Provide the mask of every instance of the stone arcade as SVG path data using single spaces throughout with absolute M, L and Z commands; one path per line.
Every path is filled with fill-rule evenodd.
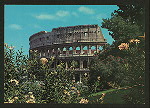
M 80 25 L 76 26 L 71 26 L 65 27 L 53 28 L 51 32 L 42 31 L 32 35 L 29 39 L 30 43 L 30 50 L 37 50 L 41 59 L 43 57 L 48 58 L 53 57 L 57 58 L 58 61 L 63 61 L 66 65 L 66 69 L 71 69 L 71 63 L 73 60 L 77 62 L 79 64 L 75 69 L 75 73 L 73 79 L 77 82 L 79 81 L 81 84 L 82 80 L 82 76 L 86 73 L 88 76 L 89 68 L 89 64 L 92 59 L 95 52 L 99 52 L 100 51 L 100 47 L 107 43 L 106 42 L 106 38 L 105 40 L 104 37 L 99 26 L 97 25 Z M 53 63 L 56 64 L 58 63 Z

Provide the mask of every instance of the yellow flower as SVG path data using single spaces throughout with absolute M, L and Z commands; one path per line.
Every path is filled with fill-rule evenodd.
M 15 100 L 13 98 L 12 100 L 10 99 L 9 98 L 8 103 L 14 103 Z
M 45 65 L 48 61 L 46 58 L 42 58 L 40 59 L 41 63 Z
M 33 92 L 28 92 L 28 94 L 33 94 Z
M 14 97 L 14 100 L 17 100 L 18 98 L 19 97 Z
M 10 103 L 8 102 L 3 102 L 6 103 Z
M 140 40 L 136 39 L 135 38 L 134 42 L 139 43 L 140 43 Z
M 82 104 L 87 104 L 89 101 L 90 100 L 84 99 L 82 98 L 79 103 Z
M 70 88 L 73 89 L 77 89 L 74 87 Z
M 132 39 L 128 42 L 133 43 L 134 43 L 134 39 Z
M 64 92 L 64 94 L 67 94 L 68 93 L 65 89 Z
M 70 94 L 71 93 L 67 92 L 67 95 L 70 96 Z
M 128 43 L 120 43 L 122 44 L 118 46 L 120 50 L 124 49 L 128 49 L 129 45 Z
M 52 56 L 50 59 L 51 59 L 52 61 L 56 58 Z
M 30 99 L 25 102 L 27 103 L 35 103 L 35 100 L 31 99 Z
M 19 81 L 18 81 L 14 79 L 12 81 L 12 79 L 9 81 L 15 85 L 19 85 Z
M 36 98 L 32 95 L 30 95 L 31 100 L 32 99 L 34 99 Z
M 102 95 L 100 99 L 101 100 L 103 100 L 105 95 L 107 94 L 103 93 L 102 94 Z
M 62 65 L 57 65 L 57 67 L 62 68 L 63 68 Z

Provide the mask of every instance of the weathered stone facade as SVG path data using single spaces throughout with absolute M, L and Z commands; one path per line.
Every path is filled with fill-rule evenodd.
M 82 75 L 89 72 L 88 66 L 95 52 L 99 52 L 100 51 L 99 47 L 105 44 L 106 44 L 106 39 L 104 39 L 104 37 L 99 26 L 97 25 L 80 25 L 78 26 L 73 26 L 65 27 L 53 28 L 51 32 L 42 31 L 32 35 L 29 39 L 30 43 L 30 50 L 38 50 L 39 54 L 39 57 L 47 57 L 45 58 L 55 57 L 59 60 L 63 61 L 66 65 L 66 69 L 70 69 L 71 63 L 74 59 L 79 65 L 75 70 L 77 75 L 72 79 L 75 79 L 77 81 L 82 82 Z

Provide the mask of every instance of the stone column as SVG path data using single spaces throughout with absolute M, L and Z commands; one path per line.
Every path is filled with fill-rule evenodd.
M 90 60 L 90 58 L 88 58 L 87 64 L 87 68 L 89 68 Z
M 84 68 L 83 67 L 83 60 L 80 60 L 80 69 Z
M 45 50 L 41 51 L 43 52 L 42 56 L 45 56 Z
M 82 79 L 81 73 L 80 71 L 80 81 L 79 81 L 81 84 L 81 77 Z
M 50 56 L 52 56 L 52 49 L 50 49 L 49 54 L 50 52 Z
M 99 45 L 96 45 L 96 51 L 98 54 L 99 50 Z
M 83 54 L 83 46 L 81 44 L 80 49 L 80 53 Z
M 70 55 L 69 54 L 69 47 L 66 47 L 66 56 Z
M 88 52 L 90 56 L 91 54 L 91 45 L 88 45 Z
M 40 50 L 39 54 L 40 58 L 42 56 L 41 52 Z
M 68 69 L 68 62 L 66 60 L 66 69 Z
M 76 46 L 73 46 L 73 54 L 76 54 Z
M 64 48 L 60 47 L 60 54 L 63 54 L 63 49 Z

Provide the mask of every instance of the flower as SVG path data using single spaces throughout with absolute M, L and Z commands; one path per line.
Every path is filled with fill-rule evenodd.
M 72 81 L 73 82 L 75 82 L 74 78 Z
M 87 104 L 89 101 L 90 100 L 84 99 L 82 98 L 79 103 L 82 104 Z
M 73 89 L 77 89 L 74 87 L 70 88 Z
M 35 103 L 35 97 L 33 96 L 33 92 L 28 92 L 28 95 L 25 95 L 26 100 L 27 99 L 26 103 Z
M 102 97 L 101 95 L 100 100 L 103 100 L 105 95 L 106 95 L 106 93 L 102 93 Z
M 70 96 L 70 94 L 71 93 L 67 92 L 67 95 Z
M 128 49 L 129 45 L 128 43 L 120 43 L 122 44 L 118 46 L 120 50 L 124 49 Z
M 14 100 L 18 100 L 18 97 L 14 97 Z
M 97 79 L 100 80 L 100 76 L 98 76 Z
M 52 56 L 50 59 L 51 59 L 52 61 L 56 58 Z
M 41 63 L 45 65 L 48 61 L 46 58 L 42 58 L 40 59 Z
M 134 39 L 132 39 L 128 42 L 133 43 L 134 43 Z
M 10 82 L 15 85 L 19 85 L 19 81 L 18 81 L 14 79 L 12 80 L 11 78 Z
M 136 39 L 135 38 L 134 42 L 139 43 L 140 43 L 140 40 Z
M 14 49 L 14 46 L 11 46 L 7 48 L 11 49 L 10 50 Z
M 34 93 L 32 92 L 28 92 L 29 95 L 30 93 L 30 95 Z
M 9 98 L 8 103 L 14 103 L 15 100 L 13 98 L 12 100 L 10 99 Z
M 5 45 L 3 46 L 8 47 L 8 44 L 6 43 L 3 44 Z
M 64 94 L 67 94 L 68 93 L 65 89 L 64 92 Z
M 25 102 L 27 103 L 35 103 L 35 100 L 31 99 L 30 99 Z
M 34 52 L 38 52 L 38 50 L 34 50 Z

